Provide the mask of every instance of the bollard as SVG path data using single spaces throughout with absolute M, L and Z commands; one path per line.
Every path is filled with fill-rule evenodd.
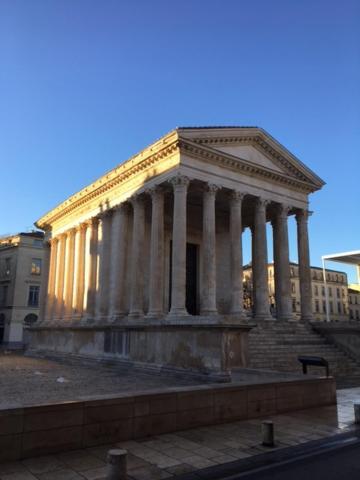
M 262 424 L 262 445 L 272 447 L 274 446 L 274 425 L 272 421 L 264 421 Z
M 354 406 L 354 410 L 355 424 L 360 424 L 360 403 L 355 403 Z
M 120 449 L 112 449 L 108 451 L 107 457 L 106 480 L 127 480 L 127 460 L 126 462 L 127 455 L 127 451 Z

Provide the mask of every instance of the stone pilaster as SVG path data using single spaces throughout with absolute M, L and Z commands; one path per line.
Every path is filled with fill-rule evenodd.
M 133 230 L 132 241 L 131 264 L 131 284 L 130 307 L 129 317 L 137 318 L 144 315 L 143 306 L 144 276 L 144 246 L 145 224 L 145 209 L 144 200 L 141 195 L 136 195 L 130 200 L 133 207 Z
M 255 213 L 254 218 L 252 264 L 253 269 L 254 297 L 254 312 L 255 318 L 260 320 L 265 319 L 270 319 L 269 297 L 268 288 L 268 272 L 266 223 L 266 207 L 268 202 L 261 198 L 257 198 L 255 205 Z
M 83 312 L 84 300 L 85 276 L 85 252 L 86 240 L 87 224 L 85 223 L 80 225 L 76 228 L 75 241 L 74 271 L 74 284 L 72 302 L 72 308 L 73 314 L 77 317 L 81 316 Z
M 71 228 L 67 233 L 66 246 L 65 271 L 64 294 L 64 303 L 63 316 L 67 317 L 71 316 L 72 312 L 72 299 L 73 295 L 74 275 L 74 264 L 75 242 L 75 228 Z
M 186 254 L 187 232 L 187 192 L 189 184 L 189 178 L 179 175 L 177 175 L 170 180 L 173 186 L 174 196 L 173 221 L 172 242 L 172 266 L 171 289 L 171 303 L 170 316 L 188 315 L 186 308 Z
M 301 309 L 301 317 L 303 321 L 309 321 L 313 320 L 312 307 L 311 274 L 309 246 L 308 227 L 308 218 L 311 213 L 306 210 L 299 210 L 296 215 L 297 227 L 298 254 L 300 285 Z
M 126 281 L 127 259 L 126 255 L 127 251 L 128 239 L 129 215 L 129 206 L 126 202 L 114 208 L 111 236 L 112 251 L 111 264 L 110 291 L 110 313 L 113 319 L 125 316 L 126 314 Z
M 65 260 L 66 236 L 66 234 L 62 234 L 58 236 L 59 240 L 56 264 L 56 274 L 55 297 L 54 313 L 53 317 L 57 318 L 61 318 L 63 309 L 64 280 Z
M 288 232 L 288 213 L 290 209 L 287 205 L 279 205 L 276 212 L 274 220 L 272 221 L 273 231 L 273 244 L 274 266 L 275 292 L 275 298 L 277 318 L 280 320 L 288 320 L 292 318 L 291 282 L 290 277 L 289 247 Z
M 111 254 L 111 231 L 112 211 L 108 210 L 100 214 L 99 219 L 98 250 L 98 278 L 96 304 L 96 317 L 100 319 L 105 317 L 108 315 L 109 305 L 109 292 L 110 276 Z
M 86 285 L 84 307 L 88 318 L 94 319 L 95 315 L 97 283 L 97 262 L 98 240 L 98 227 L 99 221 L 97 217 L 93 217 L 88 221 L 86 245 L 85 257 L 86 269 Z
M 53 238 L 49 241 L 50 249 L 50 259 L 48 279 L 47 288 L 47 292 L 45 304 L 45 313 L 44 315 L 46 321 L 51 320 L 55 304 L 55 296 L 56 274 L 57 257 L 58 247 L 58 238 Z
M 230 263 L 231 285 L 231 302 L 230 313 L 235 315 L 244 316 L 243 299 L 243 264 L 242 241 L 242 202 L 245 194 L 239 192 L 233 191 L 230 198 Z
M 150 191 L 152 202 L 151 238 L 150 263 L 149 307 L 148 316 L 156 318 L 163 316 L 164 312 L 164 234 L 164 193 L 162 188 L 158 186 Z
M 206 184 L 203 194 L 203 227 L 202 250 L 202 277 L 201 300 L 201 315 L 217 315 L 216 294 L 216 229 L 215 231 L 216 215 L 215 208 L 216 194 L 219 188 L 218 186 L 211 184 Z

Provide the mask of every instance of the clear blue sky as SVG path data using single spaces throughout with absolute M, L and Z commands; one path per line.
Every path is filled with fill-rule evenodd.
M 252 2 L 241 0 L 96 0 L 0 0 L 0 116 L 1 207 L 0 234 L 28 229 L 37 218 L 75 192 L 176 126 L 197 125 L 258 125 L 267 130 L 327 182 L 323 190 L 311 196 L 311 209 L 315 211 L 310 224 L 312 263 L 319 265 L 321 254 L 360 248 L 359 193 L 360 151 L 360 0 L 259 0 Z M 297 259 L 293 224 L 290 229 L 292 260 Z

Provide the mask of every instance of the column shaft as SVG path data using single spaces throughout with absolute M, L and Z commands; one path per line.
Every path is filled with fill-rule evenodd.
M 297 226 L 298 254 L 299 268 L 300 286 L 301 308 L 301 318 L 305 321 L 309 321 L 313 320 L 312 307 L 311 274 L 309 246 L 308 227 L 308 222 L 309 212 L 305 210 L 301 210 L 296 214 Z
M 60 318 L 62 314 L 63 308 L 64 279 L 65 256 L 66 240 L 66 235 L 62 233 L 59 237 L 58 251 L 57 255 L 56 268 L 56 276 L 55 295 L 55 299 L 54 312 L 56 318 Z
M 112 249 L 110 287 L 110 314 L 114 317 L 123 317 L 126 313 L 126 281 L 127 259 L 126 255 L 127 251 L 129 217 L 128 204 L 122 204 L 115 209 L 113 216 L 111 237 Z
M 243 307 L 243 265 L 242 242 L 242 202 L 244 195 L 243 193 L 233 191 L 231 195 L 230 204 L 230 260 L 231 282 L 231 307 L 230 312 L 231 314 L 242 315 L 244 314 Z
M 86 239 L 87 223 L 78 226 L 76 230 L 75 241 L 74 273 L 74 284 L 72 302 L 72 308 L 73 314 L 78 317 L 83 313 L 84 297 L 85 271 L 85 251 Z
M 97 285 L 97 267 L 98 237 L 98 218 L 94 216 L 88 223 L 85 258 L 86 266 L 86 295 L 84 303 L 84 308 L 88 317 L 93 319 L 95 316 L 96 299 Z
M 254 309 L 255 317 L 258 319 L 270 318 L 268 287 L 267 247 L 266 224 L 266 208 L 267 202 L 260 198 L 258 198 L 255 205 L 254 228 L 254 238 L 252 259 L 254 283 L 255 299 Z
M 50 240 L 50 260 L 48 280 L 47 289 L 46 303 L 45 310 L 45 319 L 49 321 L 52 317 L 55 304 L 55 296 L 56 274 L 57 257 L 58 249 L 58 238 L 54 238 Z
M 171 292 L 171 304 L 170 315 L 188 315 L 186 308 L 186 257 L 187 223 L 187 191 L 189 183 L 188 178 L 178 175 L 171 180 L 173 185 L 174 195 L 173 229 L 172 244 L 172 259 Z
M 203 193 L 203 223 L 202 246 L 202 278 L 201 301 L 201 315 L 217 315 L 216 294 L 216 217 L 215 206 L 216 194 L 218 187 L 214 185 L 208 184 Z
M 274 262 L 275 296 L 277 318 L 283 320 L 287 320 L 292 318 L 292 311 L 291 288 L 290 274 L 289 251 L 288 228 L 288 224 L 287 217 L 289 209 L 286 205 L 280 205 L 277 210 L 275 218 L 273 222 L 273 240 Z
M 64 294 L 64 303 L 63 316 L 70 316 L 72 313 L 72 302 L 74 279 L 74 264 L 75 242 L 75 229 L 73 228 L 67 232 L 66 247 L 65 271 Z
M 136 196 L 131 201 L 133 208 L 133 228 L 132 243 L 131 266 L 131 285 L 130 308 L 129 317 L 138 317 L 144 315 L 143 306 L 144 272 L 144 246 L 145 224 L 145 207 L 143 198 Z
M 156 187 L 151 191 L 152 205 L 151 238 L 150 265 L 149 305 L 148 317 L 161 317 L 164 312 L 164 281 L 163 277 L 164 265 L 164 193 L 161 187 Z
M 98 243 L 98 281 L 97 286 L 96 309 L 96 316 L 100 318 L 107 316 L 109 309 L 109 291 L 111 256 L 111 223 L 112 211 L 106 211 L 100 215 Z

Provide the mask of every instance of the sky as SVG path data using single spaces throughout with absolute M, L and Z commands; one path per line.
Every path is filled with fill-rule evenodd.
M 2 208 L 0 218 L 0 234 L 31 230 L 34 221 L 71 195 L 177 126 L 230 125 L 250 125 L 262 127 L 318 174 L 327 183 L 322 190 L 311 195 L 310 245 L 312 265 L 320 265 L 321 255 L 360 249 L 359 192 L 360 155 L 360 0 L 259 0 L 252 2 L 241 0 L 68 0 L 0 0 L 0 168 Z M 291 219 L 289 226 L 291 260 L 296 261 L 295 223 Z M 328 264 L 348 272 L 352 281 L 355 277 L 354 269 Z M 268 254 L 271 261 L 271 241 Z

